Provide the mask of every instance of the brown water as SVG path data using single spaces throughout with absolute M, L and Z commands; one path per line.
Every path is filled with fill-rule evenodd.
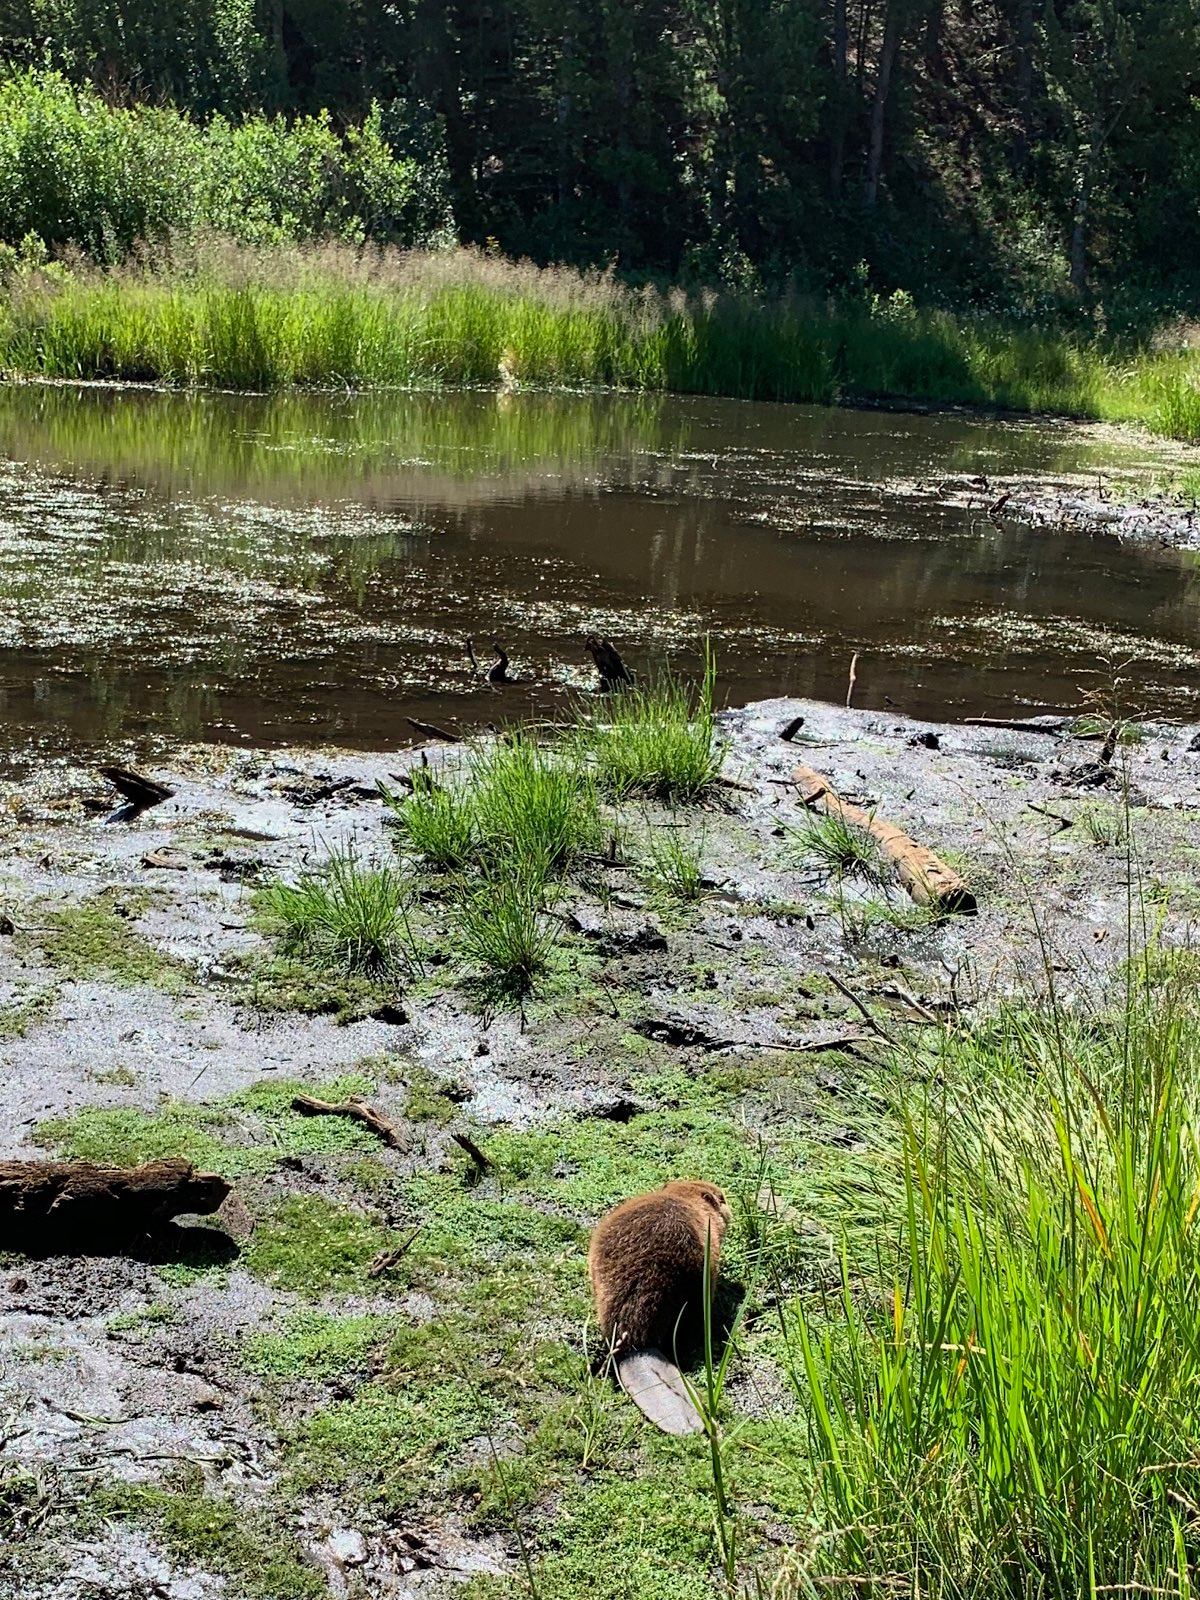
M 860 652 L 855 703 L 936 717 L 1025 709 L 1074 709 L 1125 660 L 1126 697 L 1156 711 L 1188 715 L 1200 690 L 1200 601 L 1193 554 L 1099 535 L 991 522 L 983 511 L 1002 485 L 1146 479 L 1164 460 L 1153 448 L 1063 425 L 648 397 L 499 394 L 254 397 L 15 385 L 0 392 L 0 757 L 10 765 L 35 749 L 149 756 L 175 740 L 386 746 L 411 739 L 406 715 L 467 728 L 558 703 L 569 685 L 593 681 L 580 641 L 589 629 L 608 633 L 634 665 L 671 656 L 686 668 L 711 635 L 730 702 L 783 692 L 842 699 L 852 652 Z M 522 682 L 497 691 L 474 678 L 464 650 L 470 635 L 485 666 L 492 638 L 506 644 Z

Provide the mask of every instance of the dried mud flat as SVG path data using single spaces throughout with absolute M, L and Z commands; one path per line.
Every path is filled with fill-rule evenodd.
M 628 853 L 570 883 L 556 968 L 523 1008 L 481 1005 L 449 941 L 435 885 L 419 886 L 416 911 L 431 954 L 423 971 L 395 988 L 314 987 L 280 961 L 254 919 L 255 886 L 351 841 L 364 858 L 393 849 L 375 788 L 421 755 L 188 751 L 163 776 L 176 795 L 131 823 L 108 822 L 84 804 L 103 789 L 90 774 L 58 764 L 4 793 L 0 957 L 0 1157 L 76 1156 L 125 1162 L 178 1152 L 233 1179 L 258 1227 L 242 1246 L 199 1224 L 124 1256 L 0 1256 L 0 1593 L 35 1600 L 381 1595 L 526 1593 L 526 1560 L 546 1595 L 698 1593 L 708 1578 L 702 1442 L 648 1438 L 638 1418 L 589 1373 L 585 1239 L 598 1214 L 627 1193 L 682 1175 L 716 1179 L 736 1198 L 728 1293 L 749 1292 L 728 1398 L 765 1460 L 742 1484 L 749 1517 L 765 1548 L 792 1543 L 807 1517 L 798 1414 L 777 1335 L 780 1308 L 749 1283 L 749 1220 L 770 1186 L 779 1225 L 795 1234 L 787 1287 L 798 1295 L 833 1274 L 847 1177 L 889 1157 L 876 1091 L 888 1037 L 927 1042 L 1014 994 L 1098 995 L 1123 966 L 1132 893 L 1182 943 L 1200 906 L 1194 875 L 1200 763 L 1189 728 L 1144 725 L 1097 783 L 1097 744 L 1058 733 L 940 726 L 780 699 L 723 714 L 727 783 L 717 804 L 669 819 L 704 834 L 705 895 L 686 906 L 661 897 Z M 797 761 L 824 772 L 843 795 L 901 825 L 969 876 L 979 912 L 936 921 L 916 914 L 900 890 L 831 882 L 798 845 Z M 366 1094 L 401 1130 L 398 1150 L 351 1121 L 296 1116 L 290 1098 L 297 1087 Z M 492 1164 L 481 1174 L 453 1134 L 466 1133 Z

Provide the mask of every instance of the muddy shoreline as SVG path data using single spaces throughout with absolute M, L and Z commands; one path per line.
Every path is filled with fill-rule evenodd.
M 565 1571 L 597 1534 L 570 1534 L 603 1483 L 561 1458 L 538 1479 L 531 1439 L 574 1405 L 586 1372 L 585 1230 L 637 1180 L 706 1175 L 752 1195 L 756 1159 L 806 1178 L 790 1201 L 808 1283 L 829 1268 L 840 1163 L 868 1160 L 885 1134 L 869 1116 L 882 1034 L 924 1039 L 983 1016 L 1005 998 L 1046 992 L 1081 1007 L 1102 995 L 1127 958 L 1131 895 L 1161 921 L 1160 939 L 1184 944 L 1200 911 L 1194 864 L 1200 764 L 1191 727 L 1137 726 L 1098 777 L 1097 743 L 1066 734 L 937 724 L 780 698 L 721 714 L 727 783 L 714 803 L 675 819 L 703 835 L 704 896 L 689 906 L 666 902 L 645 879 L 636 844 L 571 883 L 561 908 L 561 966 L 522 1008 L 481 1004 L 446 938 L 435 889 L 418 901 L 434 953 L 422 974 L 374 994 L 329 993 L 317 1015 L 293 1009 L 254 915 L 255 886 L 319 862 L 332 845 L 386 857 L 394 848 L 375 789 L 426 758 L 437 771 L 456 751 L 185 751 L 157 773 L 176 793 L 129 824 L 87 809 L 105 790 L 92 773 L 58 761 L 3 789 L 0 963 L 0 1158 L 186 1154 L 225 1165 L 259 1227 L 241 1252 L 211 1233 L 138 1255 L 30 1259 L 8 1252 L 0 1265 L 0 1401 L 11 1534 L 0 1556 L 0 1591 L 36 1600 L 374 1595 L 504 1594 L 521 1573 L 521 1545 Z M 803 854 L 791 770 L 799 761 L 829 776 L 839 792 L 905 828 L 969 877 L 979 912 L 937 921 L 917 913 L 901 889 L 832 882 Z M 734 1412 L 751 1426 L 785 1426 L 791 1410 L 774 1352 L 753 1308 L 731 1389 Z M 403 1130 L 402 1149 L 384 1149 L 362 1128 L 291 1115 L 289 1086 L 340 1082 L 364 1092 Z M 529 1464 L 530 1485 L 513 1517 L 496 1511 L 491 1456 Z M 612 1448 L 611 1473 L 649 1482 L 660 1447 L 633 1433 Z M 778 1544 L 799 1537 L 799 1523 L 767 1500 L 758 1519 Z M 461 1130 L 496 1158 L 481 1180 L 451 1138 Z M 521 1319 L 519 1354 L 490 1319 L 497 1305 Z M 395 1270 L 371 1277 L 370 1265 L 414 1235 Z M 680 1595 L 707 1581 L 703 1563 L 679 1569 Z M 183 1514 L 197 1496 L 215 1510 L 202 1528 Z

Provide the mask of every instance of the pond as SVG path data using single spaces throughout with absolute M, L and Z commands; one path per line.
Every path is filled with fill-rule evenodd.
M 723 698 L 734 701 L 785 693 L 844 699 L 851 654 L 859 653 L 855 703 L 932 717 L 1074 708 L 1121 674 L 1138 709 L 1187 717 L 1200 690 L 1200 596 L 1193 553 L 1095 532 L 1033 526 L 986 512 L 1013 485 L 1146 482 L 1166 459 L 1152 444 L 1067 425 L 640 396 L 500 393 L 242 396 L 95 387 L 15 385 L 0 388 L 0 757 L 13 769 L 38 752 L 149 759 L 177 741 L 384 747 L 413 740 L 407 717 L 465 728 L 556 709 L 571 688 L 594 681 L 582 637 L 600 631 L 638 668 L 669 658 L 690 671 L 708 635 L 717 653 Z M 499 639 L 520 682 L 496 689 L 475 676 L 465 650 L 469 637 L 485 670 Z

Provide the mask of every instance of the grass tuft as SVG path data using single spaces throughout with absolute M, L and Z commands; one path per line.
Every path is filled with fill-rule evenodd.
M 878 844 L 873 835 L 851 825 L 838 813 L 821 811 L 806 813 L 799 827 L 790 831 L 802 854 L 827 876 L 839 879 L 858 877 L 871 884 L 880 885 L 886 876 Z
M 681 824 L 651 829 L 648 841 L 650 882 L 662 895 L 684 902 L 694 902 L 703 895 L 703 854 L 706 840 L 703 831 L 694 839 L 687 837 Z
M 464 958 L 482 970 L 484 989 L 500 998 L 521 999 L 530 993 L 536 978 L 548 969 L 557 941 L 557 926 L 546 908 L 546 885 L 540 877 L 518 876 L 486 876 L 459 901 L 455 909 Z
M 481 851 L 497 871 L 511 872 L 528 880 L 543 879 L 566 872 L 584 852 L 598 848 L 603 836 L 595 787 L 590 775 L 561 753 L 548 751 L 527 737 L 516 736 L 510 741 L 500 741 L 476 751 L 471 761 L 470 786 Z
M 468 793 L 425 783 L 406 796 L 384 791 L 385 801 L 393 816 L 400 835 L 400 847 L 407 853 L 431 867 L 444 872 L 459 871 L 471 861 L 478 849 L 478 827 L 474 804 Z
M 261 892 L 259 903 L 265 922 L 280 935 L 285 952 L 312 957 L 349 972 L 376 975 L 392 973 L 414 961 L 414 947 L 407 915 L 409 894 L 407 882 L 396 868 L 387 862 L 370 868 L 361 866 L 352 847 L 333 851 L 320 871 L 303 874 L 294 886 L 276 882 Z
M 712 790 L 721 774 L 725 746 L 717 736 L 714 711 L 715 661 L 710 650 L 706 654 L 703 679 L 696 693 L 667 671 L 645 687 L 637 686 L 608 695 L 590 714 L 581 717 L 574 743 L 581 758 L 589 764 L 601 792 L 617 801 L 640 795 L 671 805 L 696 803 Z

